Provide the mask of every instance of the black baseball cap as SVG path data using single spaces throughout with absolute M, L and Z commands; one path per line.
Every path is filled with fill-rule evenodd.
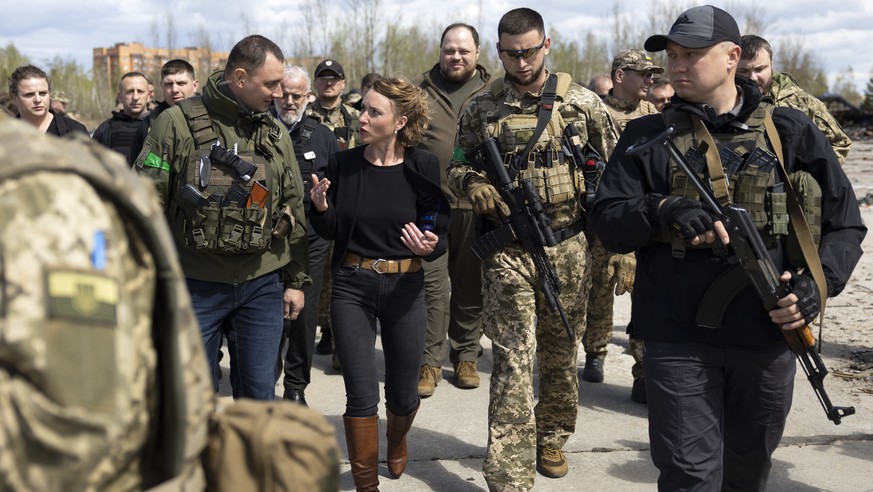
M 317 65 L 314 74 L 316 79 L 317 78 L 327 75 L 332 75 L 341 79 L 345 79 L 343 67 L 337 61 L 330 59 L 326 59 Z
M 667 35 L 655 35 L 648 38 L 644 45 L 646 51 L 655 52 L 665 50 L 668 40 L 686 48 L 705 48 L 723 41 L 731 41 L 741 46 L 741 35 L 735 19 L 726 11 L 710 5 L 705 5 L 691 8 L 682 13 L 673 24 Z

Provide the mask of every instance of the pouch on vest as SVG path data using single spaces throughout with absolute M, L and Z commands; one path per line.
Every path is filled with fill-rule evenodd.
M 801 208 L 807 221 L 816 249 L 820 245 L 822 214 L 821 204 L 822 196 L 821 188 L 812 175 L 804 171 L 797 171 L 788 174 Z M 793 228 L 792 228 L 784 243 L 785 252 L 790 265 L 799 268 L 807 268 L 805 259 Z
M 568 124 L 558 110 L 552 110 L 549 120 L 542 132 L 538 135 L 527 157 L 518 170 L 518 179 L 529 179 L 539 195 L 544 205 L 554 205 L 564 203 L 585 196 L 585 181 L 581 169 L 575 169 L 562 147 L 563 130 Z M 509 113 L 502 116 L 494 127 L 493 136 L 497 139 L 505 164 L 511 164 L 515 156 L 523 152 L 535 135 L 539 118 L 538 114 L 521 114 Z M 563 88 L 559 73 L 558 86 L 559 95 L 566 97 L 568 86 Z M 492 91 L 496 88 L 492 84 Z
M 207 111 L 200 98 L 189 98 L 179 104 L 186 118 L 197 148 L 186 165 L 176 201 L 186 218 L 183 231 L 186 244 L 199 250 L 225 254 L 247 254 L 270 249 L 273 225 L 272 199 L 253 199 L 253 194 L 276 193 L 266 158 L 248 149 L 238 151 L 232 143 L 219 141 Z

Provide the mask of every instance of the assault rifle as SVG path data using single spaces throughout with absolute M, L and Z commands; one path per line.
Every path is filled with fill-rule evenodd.
M 730 238 L 730 245 L 742 269 L 748 276 L 768 311 L 776 307 L 777 301 L 790 293 L 790 286 L 780 281 L 781 272 L 778 271 L 769 254 L 747 211 L 734 205 L 723 206 L 719 204 L 712 192 L 694 171 L 670 137 L 674 132 L 672 125 L 650 141 L 629 147 L 626 154 L 634 154 L 658 145 L 663 145 L 699 194 L 702 200 L 724 226 Z M 794 330 L 780 330 L 790 349 L 796 356 L 828 417 L 836 425 L 840 424 L 843 417 L 853 415 L 855 411 L 854 407 L 833 407 L 824 387 L 824 379 L 828 371 L 815 348 L 815 340 L 809 326 Z
M 518 241 L 531 257 L 535 265 L 540 281 L 540 288 L 552 311 L 559 314 L 571 343 L 576 343 L 576 339 L 559 299 L 560 289 L 560 281 L 543 247 L 554 246 L 559 242 L 550 224 L 550 220 L 545 214 L 539 195 L 529 180 L 524 179 L 520 181 L 521 186 L 516 186 L 504 165 L 495 139 L 490 137 L 470 152 L 471 160 L 486 172 L 510 211 L 509 217 L 502 218 L 503 225 L 483 235 L 474 244 L 472 251 L 481 261 L 489 257 L 507 245 Z

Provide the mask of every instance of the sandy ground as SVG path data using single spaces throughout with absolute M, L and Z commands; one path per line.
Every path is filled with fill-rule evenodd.
M 868 233 L 863 244 L 864 253 L 851 279 L 842 293 L 828 302 L 822 335 L 823 341 L 823 355 L 833 376 L 828 383 L 834 385 L 848 385 L 852 393 L 873 393 L 873 333 L 869 330 L 873 319 L 873 233 Z M 856 140 L 844 168 L 852 183 L 859 200 L 873 193 L 873 139 Z M 873 209 L 868 205 L 861 205 L 861 213 L 866 225 L 870 228 L 873 223 Z

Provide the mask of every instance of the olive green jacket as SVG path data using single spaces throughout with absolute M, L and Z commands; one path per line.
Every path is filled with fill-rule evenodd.
M 799 110 L 807 115 L 826 136 L 830 142 L 838 158 L 841 165 L 845 162 L 852 143 L 848 136 L 844 133 L 839 124 L 829 112 L 823 102 L 802 89 L 791 75 L 773 71 L 770 91 L 764 95 L 773 99 L 777 107 L 787 107 Z
M 416 147 L 438 156 L 440 164 L 441 187 L 449 201 L 451 207 L 471 210 L 472 206 L 466 197 L 456 195 L 450 188 L 446 180 L 446 174 L 452 158 L 458 127 L 458 115 L 466 108 L 472 98 L 489 86 L 491 76 L 484 67 L 478 64 L 475 76 L 478 82 L 470 94 L 466 98 L 462 108 L 454 108 L 448 96 L 433 81 L 434 77 L 440 77 L 438 64 L 416 78 L 411 82 L 423 89 L 428 95 L 428 102 L 430 109 L 431 120 L 422 142 Z
M 184 115 L 178 105 L 165 110 L 153 124 L 134 166 L 136 172 L 153 180 L 161 200 L 178 249 L 181 262 L 186 277 L 201 280 L 234 284 L 250 280 L 279 269 L 286 287 L 298 289 L 309 282 L 308 271 L 308 247 L 306 239 L 306 222 L 302 203 L 303 187 L 291 140 L 283 125 L 268 112 L 254 113 L 240 106 L 235 99 L 228 96 L 229 91 L 219 90 L 218 83 L 222 80 L 223 72 L 218 70 L 210 76 L 203 90 L 202 101 L 212 119 L 214 129 L 224 147 L 232 148 L 236 145 L 239 152 L 253 151 L 267 160 L 271 183 L 276 183 L 275 190 L 270 190 L 271 210 L 277 211 L 288 205 L 291 209 L 295 224 L 289 235 L 283 239 L 274 237 L 269 249 L 248 254 L 221 254 L 199 251 L 195 247 L 187 245 L 184 235 L 184 214 L 175 203 L 176 195 L 184 185 L 185 169 L 196 150 L 194 140 Z

